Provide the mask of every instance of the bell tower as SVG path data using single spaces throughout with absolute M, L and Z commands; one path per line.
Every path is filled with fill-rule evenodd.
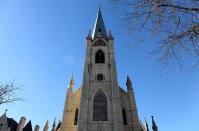
M 120 97 L 120 90 L 118 85 L 116 67 L 114 49 L 114 40 L 110 31 L 108 35 L 105 26 L 100 8 L 99 8 L 92 35 L 90 31 L 86 39 L 87 43 L 86 52 L 86 56 L 84 65 L 83 80 L 81 96 L 80 104 L 80 108 L 77 131 L 96 131 L 100 130 L 105 131 L 122 131 L 124 130 L 123 126 L 122 113 Z

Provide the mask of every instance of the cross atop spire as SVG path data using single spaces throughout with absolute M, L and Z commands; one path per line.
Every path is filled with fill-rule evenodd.
M 96 20 L 93 31 L 92 37 L 93 39 L 97 37 L 104 37 L 106 39 L 107 37 L 108 39 L 106 30 L 102 15 L 100 6 L 99 4 L 99 8 Z

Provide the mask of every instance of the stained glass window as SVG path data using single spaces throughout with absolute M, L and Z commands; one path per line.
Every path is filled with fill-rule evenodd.
M 107 105 L 107 99 L 105 95 L 102 91 L 98 91 L 100 92 L 97 92 L 94 98 L 93 109 L 93 120 L 96 121 L 101 121 L 99 120 L 103 121 L 107 121 L 108 120 Z

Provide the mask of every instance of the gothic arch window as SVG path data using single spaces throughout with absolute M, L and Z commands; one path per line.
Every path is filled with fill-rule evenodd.
M 95 63 L 105 63 L 105 55 L 103 51 L 102 50 L 98 50 L 95 55 Z
M 104 121 L 108 121 L 107 105 L 107 98 L 103 92 L 102 91 L 98 91 L 95 96 L 94 98 L 93 107 L 93 121 L 101 121 L 99 120 Z
M 75 113 L 74 125 L 77 125 L 79 112 L 78 108 L 76 108 Z
M 122 110 L 123 122 L 124 125 L 128 125 L 127 124 L 126 112 L 124 108 Z
M 102 74 L 97 74 L 97 80 L 102 81 L 100 80 L 104 80 L 104 75 Z

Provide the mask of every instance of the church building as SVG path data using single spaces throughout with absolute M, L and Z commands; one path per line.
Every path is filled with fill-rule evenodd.
M 147 130 L 140 121 L 138 115 L 134 93 L 131 80 L 127 75 L 126 85 L 127 87 L 127 92 L 122 89 L 118 84 L 115 58 L 114 47 L 114 39 L 111 32 L 107 33 L 100 8 L 99 9 L 96 20 L 92 34 L 90 31 L 86 39 L 86 53 L 84 67 L 83 78 L 83 82 L 81 87 L 74 92 L 73 90 L 74 86 L 74 80 L 72 75 L 69 86 L 68 86 L 66 99 L 64 109 L 61 127 L 60 131 L 143 131 Z
M 100 8 L 99 9 L 96 20 L 92 34 L 90 31 L 86 39 L 86 51 L 84 67 L 83 78 L 83 82 L 81 87 L 74 91 L 74 79 L 72 75 L 67 91 L 62 120 L 57 125 L 55 119 L 50 131 L 149 131 L 149 128 L 146 119 L 144 125 L 140 120 L 138 114 L 134 92 L 131 80 L 127 75 L 126 85 L 127 91 L 125 91 L 120 87 L 118 83 L 116 66 L 114 48 L 114 39 L 111 32 L 107 33 Z M 0 118 L 0 131 L 33 131 L 31 121 L 25 124 L 26 118 L 22 116 L 18 124 L 13 118 L 8 118 L 5 112 Z M 152 115 L 152 131 L 158 131 L 158 128 Z M 49 122 L 47 121 L 42 131 L 49 131 Z M 39 131 L 39 125 L 35 125 L 34 131 Z

